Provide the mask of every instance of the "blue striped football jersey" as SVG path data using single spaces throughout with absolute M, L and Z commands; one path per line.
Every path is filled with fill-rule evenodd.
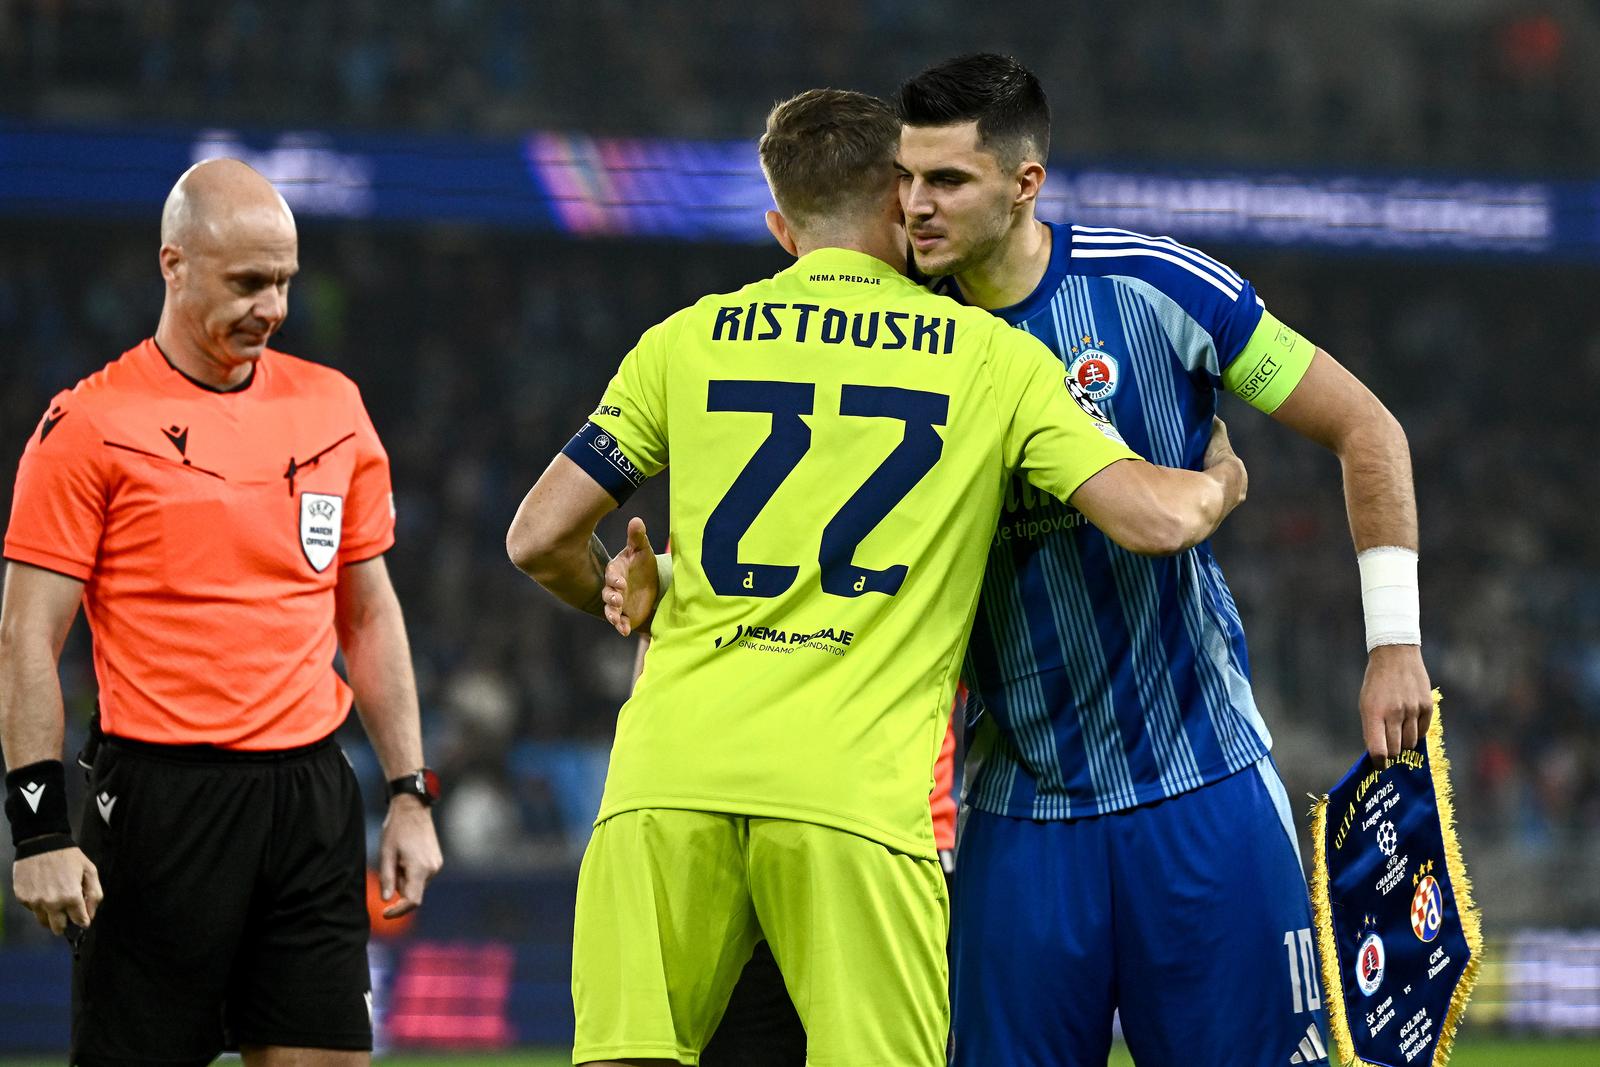
M 964 673 L 979 707 L 973 748 L 979 764 L 966 800 L 982 811 L 1038 819 L 1069 819 L 1122 810 L 1195 789 L 1256 763 L 1270 748 L 1270 736 L 1252 696 L 1248 658 L 1239 614 L 1208 541 L 1172 557 L 1148 558 L 1121 549 L 1068 505 L 1017 480 L 1010 487 L 992 547 Z M 1055 225 L 1049 270 L 1029 298 L 994 313 L 1041 340 L 1061 358 L 1068 376 L 1107 414 L 1129 446 L 1154 463 L 1193 470 L 1201 467 L 1221 389 L 1228 388 L 1270 411 L 1300 379 L 1313 349 L 1266 312 L 1250 283 L 1220 262 L 1170 239 L 1099 227 Z M 937 288 L 960 299 L 953 280 L 944 278 Z M 1266 406 L 1253 394 L 1269 392 L 1275 398 Z

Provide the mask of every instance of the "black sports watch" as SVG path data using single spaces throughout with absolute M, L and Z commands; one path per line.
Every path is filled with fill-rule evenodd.
M 423 767 L 412 773 L 389 781 L 389 795 L 391 799 L 401 795 L 409 795 L 417 797 L 426 808 L 438 800 L 441 794 L 440 778 L 431 768 Z

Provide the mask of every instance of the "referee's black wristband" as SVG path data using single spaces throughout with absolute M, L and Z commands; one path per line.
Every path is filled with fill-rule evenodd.
M 46 760 L 15 769 L 6 775 L 5 812 L 10 825 L 13 845 L 20 849 L 22 843 L 51 835 L 66 835 L 70 838 L 71 830 L 66 797 L 65 768 L 61 760 Z
M 68 833 L 53 833 L 30 839 L 17 845 L 15 851 L 15 860 L 22 860 L 44 853 L 77 847 L 74 838 Z

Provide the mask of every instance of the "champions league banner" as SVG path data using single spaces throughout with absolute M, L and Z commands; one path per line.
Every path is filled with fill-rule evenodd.
M 1331 1032 L 1341 1063 L 1366 1067 L 1442 1067 L 1447 1063 L 1456 1030 L 1482 961 L 1481 929 L 1457 842 L 1437 691 L 1432 721 L 1423 744 L 1378 771 L 1365 755 L 1313 810 L 1314 871 L 1312 893 Z
M 224 155 L 244 160 L 275 182 L 299 218 L 486 224 L 581 237 L 626 237 L 719 242 L 768 242 L 763 213 L 772 206 L 752 139 L 721 141 L 607 137 L 576 132 L 532 131 L 522 136 L 493 138 L 301 129 L 247 129 L 55 123 L 0 117 L 0 217 L 150 218 L 181 171 L 201 159 Z M 1513 179 L 1491 176 L 1155 167 L 1136 169 L 1057 159 L 1040 200 L 1040 216 L 1048 220 L 1130 228 L 1209 245 L 1308 248 L 1339 252 L 1600 260 L 1600 181 Z

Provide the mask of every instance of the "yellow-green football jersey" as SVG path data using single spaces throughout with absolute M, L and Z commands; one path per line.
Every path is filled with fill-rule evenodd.
M 861 835 L 916 856 L 934 855 L 928 795 L 1004 492 L 1014 473 L 1063 500 L 1103 467 L 1134 456 L 1042 343 L 998 318 L 922 289 L 878 259 L 855 251 L 824 248 L 735 293 L 708 297 L 650 329 L 624 360 L 589 422 L 563 451 L 622 502 L 641 481 L 671 465 L 670 501 L 674 580 L 658 609 L 643 673 L 620 715 L 599 819 L 638 808 L 681 808 L 817 822 Z

